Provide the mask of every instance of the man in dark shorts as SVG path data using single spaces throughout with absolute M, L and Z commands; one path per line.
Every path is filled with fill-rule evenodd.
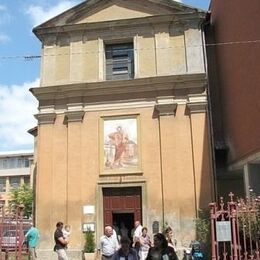
M 57 252 L 58 256 L 58 260 L 68 260 L 67 254 L 66 253 L 66 249 L 68 243 L 69 242 L 64 239 L 62 230 L 63 228 L 63 224 L 62 222 L 58 222 L 56 225 L 56 229 L 54 233 L 54 238 L 55 242 L 54 251 Z

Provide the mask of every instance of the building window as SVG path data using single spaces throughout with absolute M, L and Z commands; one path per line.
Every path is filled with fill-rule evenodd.
M 125 43 L 123 44 L 108 44 L 105 46 L 106 60 L 106 79 L 109 80 L 113 80 L 130 79 L 134 78 L 134 62 L 133 43 Z
M 8 167 L 8 163 L 7 159 L 4 159 L 3 162 L 3 169 L 7 169 Z
M 6 190 L 6 178 L 5 177 L 1 177 L 0 180 L 0 192 L 5 192 Z
M 24 184 L 29 185 L 30 185 L 30 177 L 29 176 L 25 176 L 24 179 Z
M 25 163 L 24 164 L 26 168 L 29 167 L 29 159 L 25 158 Z
M 10 177 L 10 184 L 11 188 L 18 188 L 20 185 L 20 177 Z

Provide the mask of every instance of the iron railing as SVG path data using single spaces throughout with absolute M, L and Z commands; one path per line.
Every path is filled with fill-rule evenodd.
M 220 203 L 210 203 L 210 209 L 211 231 L 212 260 L 252 260 L 260 260 L 259 244 L 260 236 L 260 197 L 256 197 L 252 193 L 249 198 L 234 200 L 234 193 L 229 193 L 230 201 L 225 204 L 222 197 L 220 199 Z
M 30 226 L 30 221 L 23 218 L 23 206 L 17 206 L 15 210 L 0 205 L 0 260 L 5 260 L 12 259 L 21 260 L 24 255 L 28 255 L 28 248 L 24 236 Z

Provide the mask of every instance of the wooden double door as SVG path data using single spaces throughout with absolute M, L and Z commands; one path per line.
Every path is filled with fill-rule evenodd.
M 142 222 L 142 208 L 141 187 L 125 187 L 123 188 L 103 188 L 104 225 L 111 225 L 109 226 L 116 225 L 119 229 L 124 224 L 128 230 L 129 238 L 131 235 L 131 231 L 134 226 L 134 222 L 138 220 L 138 221 Z

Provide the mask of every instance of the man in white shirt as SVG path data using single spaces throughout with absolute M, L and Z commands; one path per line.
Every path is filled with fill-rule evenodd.
M 119 247 L 118 241 L 116 237 L 114 236 L 113 235 L 113 230 L 111 226 L 106 226 L 104 231 L 104 235 L 100 238 L 100 242 L 101 258 L 103 260 L 111 260 L 114 254 Z
M 141 237 L 142 233 L 142 224 L 141 226 L 140 221 L 135 221 L 135 229 L 133 237 L 133 240 L 135 240 L 135 237 L 138 241 L 140 237 Z
M 133 236 L 133 246 L 135 249 L 138 255 L 139 252 L 140 246 L 140 238 L 142 234 L 142 224 L 141 226 L 140 221 L 135 221 L 135 228 Z

